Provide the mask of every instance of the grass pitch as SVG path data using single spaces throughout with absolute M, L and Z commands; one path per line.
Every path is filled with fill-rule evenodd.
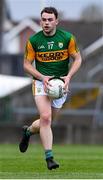
M 23 154 L 19 152 L 18 145 L 5 144 L 1 144 L 0 147 L 0 178 L 3 179 L 91 179 L 103 179 L 103 146 L 94 146 L 74 145 L 55 145 L 53 149 L 54 151 L 55 158 L 60 164 L 60 168 L 55 170 L 50 171 L 46 168 L 46 164 L 44 160 L 44 154 L 43 150 L 41 146 L 36 144 L 30 145 L 28 150 L 25 154 L 24 152 Z

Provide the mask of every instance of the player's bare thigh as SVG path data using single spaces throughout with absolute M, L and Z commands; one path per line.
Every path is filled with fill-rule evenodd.
M 57 119 L 58 116 L 61 108 L 59 108 L 51 107 L 51 103 L 50 99 L 46 96 L 45 95 L 43 96 L 35 96 L 34 99 L 35 97 L 35 102 L 37 107 L 40 114 L 40 115 L 44 113 L 49 113 L 52 119 L 53 121 L 53 119 Z
M 38 95 L 33 98 L 35 98 L 35 102 L 40 115 L 40 119 L 42 119 L 48 117 L 49 120 L 51 121 L 52 112 L 51 103 L 50 99 L 46 96 L 44 95 L 39 95 L 41 96 Z

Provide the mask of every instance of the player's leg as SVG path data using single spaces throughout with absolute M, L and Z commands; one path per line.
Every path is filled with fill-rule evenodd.
M 59 165 L 54 161 L 53 157 L 52 146 L 53 142 L 53 138 L 51 126 L 52 114 L 51 103 L 50 99 L 46 96 L 35 96 L 35 100 L 40 116 L 40 136 L 41 140 L 45 153 L 45 157 L 47 164 L 48 169 L 54 169 L 59 167 Z
M 39 133 L 40 129 L 40 119 L 39 119 L 35 121 L 28 127 L 26 126 L 23 127 L 23 135 L 21 141 L 19 145 L 19 148 L 21 152 L 25 152 L 27 150 L 29 142 L 30 136 L 34 134 Z M 66 99 L 66 95 L 65 97 L 55 100 L 53 100 L 52 105 L 52 120 L 57 119 L 58 119 L 59 112 Z
M 34 134 L 39 133 L 40 127 L 40 119 L 36 120 L 28 127 L 26 126 L 23 127 L 23 134 L 22 139 L 19 145 L 20 150 L 21 152 L 25 152 L 27 150 L 29 141 L 31 135 Z M 44 91 L 44 87 L 42 82 L 37 80 L 33 80 L 32 88 L 32 92 L 35 99 L 35 96 L 46 95 L 46 93 Z M 55 107 L 55 104 L 53 104 L 53 107 Z M 54 112 L 53 113 L 54 115 Z
M 30 126 L 29 126 L 27 130 L 31 132 L 31 135 L 39 133 L 40 129 L 40 119 L 35 120 Z M 58 117 L 60 109 L 58 108 L 52 107 L 52 120 L 54 120 L 58 119 Z
M 19 146 L 21 152 L 25 152 L 27 150 L 29 139 L 32 134 L 37 133 L 40 131 L 41 140 L 45 151 L 46 160 L 48 169 L 54 169 L 60 166 L 55 162 L 53 158 L 52 147 L 53 138 L 52 134 L 51 125 L 51 116 L 52 118 L 51 103 L 47 96 L 36 96 L 35 98 L 36 104 L 40 114 L 40 119 L 34 121 L 30 127 L 25 127 L 24 131 L 24 135 L 21 142 Z
M 40 129 L 40 119 L 35 120 L 30 126 L 29 126 L 27 130 L 31 132 L 31 135 L 39 133 Z M 60 109 L 61 108 L 58 108 L 52 107 L 52 120 L 57 120 L 58 118 L 59 113 Z
M 30 136 L 36 134 L 38 134 L 40 131 L 40 119 L 35 120 L 29 127 L 28 125 L 27 131 L 30 131 Z M 60 109 L 61 108 L 58 108 L 52 107 L 52 120 L 57 120 L 59 115 Z
M 33 136 L 33 134 L 38 134 L 40 130 L 40 119 L 35 120 L 30 126 L 29 126 L 27 130 L 31 132 Z
M 23 132 L 24 130 L 24 134 L 22 139 L 19 145 L 20 150 L 21 152 L 25 152 L 27 149 L 30 136 L 34 133 L 39 132 L 39 128 L 40 130 L 40 135 L 43 146 L 45 150 L 48 149 L 52 149 L 52 139 L 51 122 L 51 118 L 52 114 L 51 109 L 51 103 L 48 97 L 46 96 L 35 96 L 35 100 L 38 110 L 40 114 L 40 120 L 38 120 L 34 122 L 33 123 L 30 127 L 24 127 Z
M 47 148 L 51 149 L 52 147 L 52 139 L 51 124 L 51 114 L 52 116 L 51 107 L 51 103 L 48 97 L 46 96 L 35 96 L 35 99 L 36 105 L 38 109 L 40 116 L 40 135 L 41 139 L 44 149 L 49 149 Z
M 27 148 L 28 148 L 29 142 L 31 135 L 39 133 L 40 125 L 40 119 L 39 119 L 35 121 L 29 126 L 23 126 L 22 133 L 22 138 L 19 145 L 19 149 L 22 153 L 26 152 Z
M 21 152 L 25 152 L 27 149 L 29 144 L 30 136 L 33 134 L 39 133 L 40 129 L 40 119 L 39 119 L 35 121 L 28 127 L 26 126 L 23 127 L 23 133 L 21 141 L 19 145 L 19 148 Z M 34 98 L 39 96 L 42 95 L 46 95 L 46 93 L 44 91 L 44 87 L 42 82 L 37 80 L 36 80 L 34 81 L 33 82 L 32 87 L 32 91 Z M 39 88 L 39 92 L 38 90 Z
M 58 120 L 58 118 L 60 113 L 58 112 L 60 112 L 60 108 L 58 108 L 52 107 L 52 120 L 55 121 L 53 120 Z
M 56 162 L 55 162 L 53 158 L 48 158 L 47 160 L 46 158 L 47 164 L 48 169 L 53 170 L 51 169 L 55 169 L 59 167 L 59 164 Z M 57 120 L 58 114 L 60 110 L 60 109 L 52 107 L 52 120 Z M 48 153 L 49 153 L 49 152 L 48 151 Z
M 19 148 L 21 152 L 26 152 L 27 149 L 29 144 L 30 137 L 31 135 L 39 132 L 40 123 L 40 119 L 39 119 L 35 121 L 28 127 L 29 126 L 24 126 L 23 129 L 22 134 L 22 138 L 19 145 Z M 33 80 L 32 86 L 32 90 L 33 96 L 38 95 L 39 95 L 38 92 L 44 93 L 43 90 L 43 86 L 42 82 Z M 37 90 L 39 89 L 40 91 Z
M 59 99 L 53 100 L 52 105 L 52 120 L 57 120 L 59 117 L 60 113 L 59 113 L 62 107 L 66 100 L 67 95 L 65 95 L 65 96 Z M 36 120 L 35 120 L 28 129 L 33 133 L 31 134 L 39 133 L 40 127 L 40 119 Z

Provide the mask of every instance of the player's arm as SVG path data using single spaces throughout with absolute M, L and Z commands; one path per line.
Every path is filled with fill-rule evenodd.
M 73 60 L 73 62 L 67 76 L 70 80 L 71 79 L 73 75 L 77 72 L 80 67 L 82 62 L 82 58 L 81 57 L 80 52 L 76 52 L 78 53 L 71 54 L 71 56 Z
M 35 67 L 33 67 L 31 62 L 27 59 L 24 59 L 24 68 L 25 72 L 26 72 L 30 75 L 42 81 L 43 81 L 44 87 L 45 93 L 49 84 L 50 86 L 49 79 L 53 76 L 45 76 L 38 71 L 37 71 Z
M 24 61 L 23 65 L 25 72 L 34 77 L 41 80 L 45 77 L 38 71 L 36 69 L 32 64 L 35 59 L 35 51 L 32 46 L 29 40 L 26 45 L 24 59 Z
M 77 72 L 81 65 L 82 60 L 80 52 L 77 46 L 77 44 L 74 36 L 72 36 L 68 47 L 68 52 L 70 56 L 73 60 L 72 66 L 71 67 L 68 73 L 67 77 L 71 79 L 72 76 Z
M 77 72 L 81 65 L 82 61 L 81 55 L 76 43 L 74 36 L 72 36 L 72 37 L 69 44 L 68 49 L 69 56 L 73 59 L 73 64 L 72 62 L 71 68 L 70 68 L 68 73 L 67 76 L 64 77 L 65 83 L 65 90 L 69 84 L 70 81 L 73 75 Z
M 43 80 L 44 76 L 43 74 L 42 74 L 38 71 L 37 71 L 35 67 L 34 68 L 32 64 L 28 59 L 24 59 L 24 64 L 23 65 L 25 72 L 26 72 L 30 75 L 40 80 Z
M 49 83 L 49 78 L 50 80 L 51 76 L 46 76 L 42 74 L 32 65 L 33 61 L 35 61 L 35 51 L 32 46 L 29 40 L 26 45 L 25 52 L 24 61 L 23 65 L 25 72 L 26 72 L 33 77 L 35 77 L 35 78 L 43 81 L 45 89 L 46 89 Z

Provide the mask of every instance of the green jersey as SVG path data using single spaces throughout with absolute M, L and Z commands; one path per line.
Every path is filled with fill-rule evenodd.
M 76 44 L 75 37 L 70 33 L 60 29 L 57 29 L 55 34 L 52 36 L 47 36 L 41 31 L 34 35 L 30 37 L 27 43 L 25 51 L 25 59 L 26 59 L 32 62 L 35 61 L 35 67 L 38 71 L 44 75 L 49 76 L 53 76 L 58 77 L 67 75 L 69 70 L 69 59 L 71 55 L 78 52 L 79 51 Z

